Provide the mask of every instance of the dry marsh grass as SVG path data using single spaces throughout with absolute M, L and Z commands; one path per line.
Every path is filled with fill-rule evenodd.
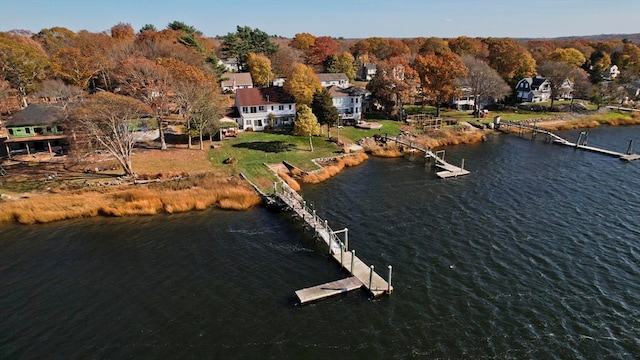
M 347 156 L 333 161 L 329 164 L 325 166 L 319 171 L 311 173 L 306 173 L 302 175 L 302 182 L 305 183 L 315 184 L 326 180 L 338 174 L 346 167 L 358 166 L 368 159 L 368 155 L 364 153 L 357 153 L 351 156 Z
M 237 179 L 220 178 L 210 174 L 200 174 L 189 179 L 144 185 L 137 185 L 133 188 L 126 186 L 78 191 L 62 194 L 44 194 L 25 199 L 0 202 L 0 222 L 16 221 L 24 224 L 43 223 L 74 218 L 98 216 L 114 216 L 151 215 L 162 213 L 174 213 L 205 209 L 215 206 L 223 209 L 242 210 L 253 207 L 261 203 L 259 195 L 246 183 Z

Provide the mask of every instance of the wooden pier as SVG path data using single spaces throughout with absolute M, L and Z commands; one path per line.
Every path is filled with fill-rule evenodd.
M 330 228 L 327 221 L 320 218 L 314 209 L 309 208 L 302 197 L 284 182 L 274 183 L 274 200 L 282 206 L 292 211 L 294 216 L 301 220 L 306 227 L 313 230 L 315 236 L 327 245 L 330 257 L 337 261 L 345 271 L 349 274 L 348 278 L 299 290 L 295 292 L 301 304 L 319 300 L 324 298 L 360 288 L 365 288 L 375 297 L 392 293 L 391 278 L 392 266 L 388 265 L 388 279 L 386 280 L 375 272 L 373 265 L 369 266 L 357 257 L 354 250 L 349 250 L 348 243 L 348 229 L 335 231 Z M 344 242 L 339 238 L 337 234 L 344 234 Z
M 588 137 L 588 132 L 584 131 L 581 132 L 577 141 L 576 142 L 572 142 L 563 138 L 558 135 L 546 130 L 541 129 L 535 126 L 519 123 L 505 123 L 502 125 L 507 127 L 507 132 L 512 133 L 511 127 L 515 128 L 522 136 L 525 131 L 532 131 L 532 139 L 534 139 L 538 133 L 545 134 L 548 138 L 552 140 L 554 144 L 562 145 L 610 156 L 619 158 L 620 160 L 629 161 L 640 160 L 640 154 L 633 154 L 633 140 L 631 140 L 626 154 L 606 149 L 590 146 L 587 145 Z
M 425 158 L 432 158 L 435 162 L 435 166 L 442 170 L 436 172 L 437 176 L 442 179 L 467 175 L 471 172 L 465 169 L 464 168 L 464 158 L 460 167 L 454 165 L 449 163 L 444 160 L 444 151 L 435 153 L 428 149 L 423 148 L 409 141 L 400 138 L 400 136 L 392 137 L 385 135 L 384 140 L 387 141 L 391 141 L 425 153 Z M 440 156 L 437 154 L 443 154 Z

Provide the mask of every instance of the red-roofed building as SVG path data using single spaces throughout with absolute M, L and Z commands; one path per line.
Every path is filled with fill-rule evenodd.
M 269 87 L 265 88 L 255 88 L 237 89 L 235 99 L 235 106 L 238 110 L 240 117 L 236 119 L 240 129 L 244 130 L 263 131 L 267 126 L 274 127 L 293 125 L 296 114 L 296 104 L 294 99 L 289 95 L 284 92 L 282 88 L 276 87 Z

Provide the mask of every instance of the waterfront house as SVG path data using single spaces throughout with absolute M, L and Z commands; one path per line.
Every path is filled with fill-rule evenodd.
M 293 125 L 296 114 L 296 105 L 295 100 L 280 87 L 269 87 L 265 88 L 252 88 L 240 89 L 236 90 L 235 105 L 240 116 L 235 120 L 241 130 L 263 131 L 266 127 L 274 127 L 289 126 Z
M 344 88 L 334 85 L 327 88 L 332 98 L 333 105 L 337 109 L 343 124 L 354 124 L 361 120 L 364 99 L 370 94 L 366 89 L 354 86 Z
M 319 73 L 317 75 L 321 83 L 321 86 L 326 88 L 330 86 L 337 86 L 341 88 L 348 88 L 350 85 L 348 77 L 343 73 Z
M 532 78 L 530 77 L 521 79 L 516 85 L 515 89 L 516 89 L 518 99 L 525 102 L 542 102 L 550 100 L 552 92 L 551 83 L 546 78 L 537 76 Z M 565 79 L 557 91 L 555 98 L 558 99 L 570 99 L 572 95 L 573 85 L 569 79 Z
M 521 79 L 516 85 L 517 98 L 522 101 L 527 102 L 543 102 L 549 100 L 551 95 L 551 87 L 549 82 L 546 78 L 535 76 L 537 77 L 529 77 Z
M 6 125 L 8 137 L 4 142 L 8 156 L 16 154 L 31 154 L 39 152 L 48 152 L 52 155 L 65 152 L 69 149 L 69 140 L 67 135 L 63 132 L 62 125 L 65 119 L 65 111 L 59 106 L 47 104 L 30 104 L 7 121 Z
M 252 88 L 253 84 L 252 79 L 250 73 L 247 72 L 243 73 L 225 73 L 222 77 L 221 88 L 223 92 L 231 92 L 235 93 L 237 89 Z

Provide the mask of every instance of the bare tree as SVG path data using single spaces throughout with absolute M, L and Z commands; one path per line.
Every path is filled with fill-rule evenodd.
M 142 116 L 152 114 L 151 108 L 136 99 L 103 91 L 92 96 L 83 104 L 74 111 L 72 117 L 75 122 L 75 128 L 81 129 L 98 144 L 118 161 L 127 176 L 134 176 L 131 160 L 135 140 L 133 136 L 134 122 Z
M 576 74 L 579 69 L 575 67 L 562 62 L 548 61 L 538 66 L 538 73 L 550 83 L 551 97 L 551 102 L 550 106 L 553 108 L 554 100 L 559 98 L 565 96 L 572 91 L 572 83 L 570 79 Z
M 485 62 L 470 55 L 464 55 L 462 58 L 468 69 L 468 75 L 460 79 L 460 85 L 464 88 L 469 88 L 474 100 L 474 112 L 479 118 L 480 105 L 484 102 L 490 99 L 501 100 L 512 92 L 508 84 L 504 81 L 500 75 Z

